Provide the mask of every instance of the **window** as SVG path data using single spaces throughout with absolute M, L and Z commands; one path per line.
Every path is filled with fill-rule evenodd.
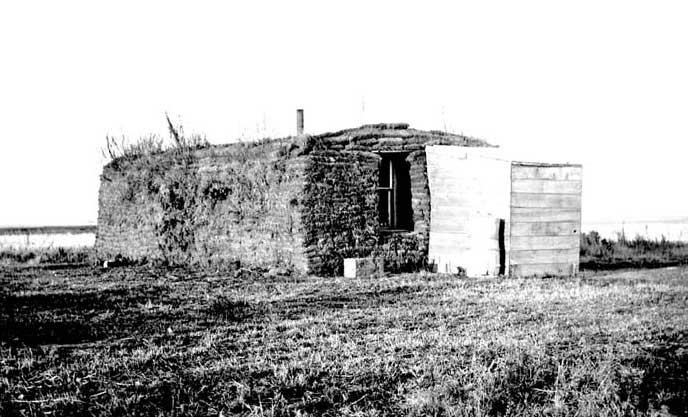
M 391 230 L 413 230 L 413 220 L 411 204 L 411 195 L 409 169 L 409 164 L 405 159 L 408 154 L 402 153 L 384 153 L 382 155 L 379 172 L 379 184 L 378 188 L 379 198 L 379 221 L 382 229 Z

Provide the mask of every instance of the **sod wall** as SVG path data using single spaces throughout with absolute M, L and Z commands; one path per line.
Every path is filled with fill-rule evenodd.
M 404 124 L 379 124 L 318 135 L 242 144 L 209 147 L 201 150 L 178 149 L 161 154 L 117 159 L 104 167 L 99 196 L 99 213 L 96 247 L 97 256 L 101 261 L 118 257 L 135 261 L 154 261 L 174 265 L 254 265 L 266 267 L 278 266 L 319 275 L 341 275 L 344 258 L 375 256 L 385 259 L 385 269 L 390 272 L 415 270 L 427 267 L 431 200 L 428 184 L 425 150 L 426 145 L 490 146 L 483 141 L 449 133 L 410 129 Z M 389 232 L 380 230 L 378 216 L 378 166 L 383 152 L 403 153 L 408 164 L 413 225 L 411 230 Z
M 99 196 L 99 213 L 96 250 L 99 260 L 113 259 L 119 256 L 132 261 L 153 261 L 173 265 L 244 265 L 277 266 L 293 269 L 306 270 L 299 200 L 304 188 L 303 177 L 305 158 L 289 152 L 289 144 L 273 142 L 258 145 L 252 144 L 187 152 L 171 152 L 112 163 L 104 168 Z
M 377 214 L 377 198 L 378 166 L 380 158 L 377 154 L 362 152 L 344 152 L 323 150 L 312 152 L 309 156 L 305 171 L 305 189 L 303 201 L 302 222 L 305 228 L 305 251 L 308 261 L 308 273 L 322 275 L 341 275 L 343 271 L 343 259 L 349 257 L 368 257 L 378 245 L 379 228 Z

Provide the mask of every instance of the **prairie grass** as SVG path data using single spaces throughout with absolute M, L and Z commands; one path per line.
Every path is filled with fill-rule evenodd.
M 179 150 L 191 150 L 209 147 L 210 145 L 205 135 L 195 133 L 187 136 L 181 123 L 174 125 L 167 114 L 165 114 L 169 135 L 169 141 L 155 134 L 152 134 L 140 137 L 136 140 L 130 141 L 125 137 L 117 138 L 110 135 L 106 135 L 104 148 L 101 149 L 102 157 L 111 161 L 125 159 L 133 159 L 149 157 L 174 149 Z
M 580 260 L 582 269 L 602 270 L 626 268 L 675 266 L 688 263 L 688 242 L 670 241 L 664 238 L 658 239 L 651 239 L 638 235 L 632 239 L 628 239 L 624 233 L 619 233 L 616 240 L 602 238 L 595 230 L 588 233 L 581 233 Z
M 218 274 L 138 267 L 106 270 L 87 268 L 51 271 L 38 268 L 0 270 L 0 415 L 349 415 L 354 416 L 410 415 L 476 416 L 481 415 L 688 415 L 688 268 L 679 268 L 592 274 L 566 279 L 478 279 L 422 274 L 363 279 L 264 276 L 248 281 Z

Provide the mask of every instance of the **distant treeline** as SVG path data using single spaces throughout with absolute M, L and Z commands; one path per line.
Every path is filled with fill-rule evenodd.
M 0 227 L 0 235 L 13 235 L 36 234 L 71 234 L 92 233 L 96 232 L 96 225 L 80 225 L 78 226 L 42 226 L 20 227 Z

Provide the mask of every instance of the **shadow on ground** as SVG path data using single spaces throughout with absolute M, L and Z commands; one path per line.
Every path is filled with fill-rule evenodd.
M 130 335 L 139 331 L 145 330 L 147 324 L 160 319 L 167 321 L 174 320 L 174 315 L 157 317 L 153 314 L 147 314 L 139 307 L 149 301 L 152 295 L 159 299 L 166 291 L 158 288 L 153 291 L 122 288 L 109 290 L 80 292 L 76 291 L 66 291 L 51 293 L 23 295 L 19 294 L 0 294 L 0 340 L 12 346 L 34 346 L 44 344 L 77 344 Z

